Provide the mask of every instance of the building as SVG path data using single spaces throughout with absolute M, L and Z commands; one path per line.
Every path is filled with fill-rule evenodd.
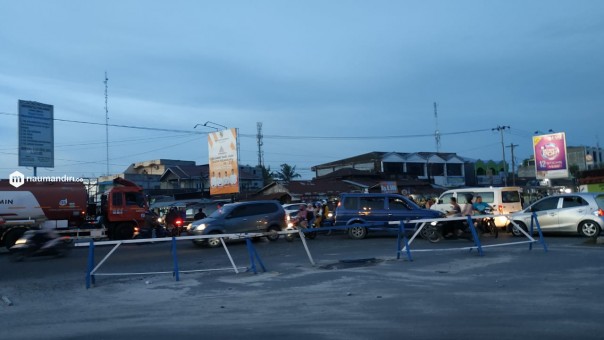
M 374 173 L 383 173 L 387 179 L 399 179 L 406 178 L 424 180 L 435 185 L 445 187 L 459 187 L 475 182 L 473 167 L 471 162 L 453 153 L 421 152 L 410 153 L 390 152 L 372 152 L 312 167 L 317 177 L 321 177 L 342 169 L 352 169 Z
M 165 171 L 172 166 L 188 166 L 195 165 L 195 161 L 187 161 L 163 159 L 159 159 L 133 163 L 122 173 L 98 177 L 99 195 L 113 186 L 113 180 L 118 177 L 126 179 L 133 182 L 142 187 L 145 191 L 150 192 L 162 189 L 161 188 L 160 180 Z

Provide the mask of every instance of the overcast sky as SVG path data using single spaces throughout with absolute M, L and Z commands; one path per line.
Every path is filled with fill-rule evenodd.
M 110 124 L 173 130 L 164 131 L 109 127 L 111 173 L 120 173 L 131 163 L 154 159 L 182 159 L 208 164 L 207 133 L 213 129 L 193 126 L 209 121 L 240 129 L 241 164 L 258 164 L 257 121 L 263 124 L 265 164 L 276 171 L 283 162 L 294 166 L 304 178 L 312 178 L 311 166 L 373 151 L 426 152 L 438 150 L 433 135 L 437 127 L 442 135 L 440 151 L 476 159 L 502 160 L 501 134 L 491 128 L 510 126 L 503 134 L 505 145 L 516 144 L 515 155 L 518 162 L 532 154 L 531 139 L 535 131 L 566 132 L 568 146 L 594 146 L 603 138 L 604 84 L 604 1 L 177 1 L 0 1 L 0 178 L 17 169 L 32 176 L 32 169 L 18 167 L 17 103 L 19 99 L 54 105 L 55 125 L 55 169 L 38 169 L 38 175 L 100 176 L 106 173 L 105 96 L 104 72 L 108 73 L 108 107 Z M 438 102 L 438 121 L 434 113 L 434 102 Z M 67 122 L 63 120 L 97 123 L 101 125 Z M 510 148 L 506 148 L 506 159 L 510 160 Z

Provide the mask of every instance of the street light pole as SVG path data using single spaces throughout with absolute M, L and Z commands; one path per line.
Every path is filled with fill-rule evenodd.
M 507 186 L 507 178 L 508 174 L 507 169 L 505 154 L 505 147 L 503 135 L 503 131 L 506 129 L 510 129 L 510 126 L 496 126 L 498 127 L 492 129 L 492 132 L 496 130 L 500 132 L 501 139 L 502 153 L 503 158 L 504 176 L 504 186 Z

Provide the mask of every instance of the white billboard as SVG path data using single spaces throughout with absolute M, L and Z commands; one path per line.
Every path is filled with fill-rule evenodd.
M 19 122 L 18 126 L 19 132 L 19 141 L 18 166 L 42 167 L 46 167 L 50 168 L 54 167 L 54 110 L 52 105 L 44 104 L 37 102 L 18 100 L 18 112 Z
M 230 129 L 213 132 L 208 134 L 209 165 L 210 179 L 210 194 L 215 195 L 239 193 L 239 175 L 237 147 L 237 131 L 234 127 Z

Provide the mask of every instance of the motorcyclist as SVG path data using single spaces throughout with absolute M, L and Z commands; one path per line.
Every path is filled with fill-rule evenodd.
M 35 232 L 31 238 L 31 240 L 37 249 L 43 249 L 48 242 L 57 238 L 58 234 L 52 230 L 50 229 L 37 229 L 33 231 Z
M 314 204 L 315 208 L 315 216 L 314 225 L 318 227 L 322 225 L 323 224 L 324 214 L 323 210 L 324 208 L 321 202 L 317 202 Z
M 477 211 L 481 214 L 485 214 L 485 210 L 487 210 L 491 208 L 489 204 L 485 202 L 482 201 L 482 197 L 481 196 L 477 196 L 476 198 L 476 202 L 473 203 L 473 209 Z
M 294 220 L 295 224 L 305 228 L 308 226 L 308 213 L 307 208 L 305 204 L 301 204 L 299 208 L 298 212 Z

